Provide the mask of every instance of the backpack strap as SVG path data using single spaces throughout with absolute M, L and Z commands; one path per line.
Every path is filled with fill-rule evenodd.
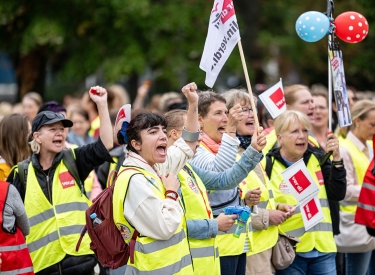
M 266 156 L 266 162 L 265 171 L 268 176 L 268 178 L 271 178 L 272 169 L 273 165 L 273 162 L 271 158 L 272 157 Z
M 63 160 L 64 164 L 68 169 L 69 171 L 73 176 L 75 180 L 79 186 L 81 190 L 81 194 L 86 194 L 84 190 L 84 187 L 82 182 L 80 179 L 77 166 L 76 164 L 74 155 L 72 149 L 65 149 L 61 152 L 63 152 Z
M 28 171 L 28 166 L 31 160 L 29 158 L 27 159 L 17 163 L 19 177 L 21 181 L 21 182 L 24 186 L 26 188 L 27 179 Z

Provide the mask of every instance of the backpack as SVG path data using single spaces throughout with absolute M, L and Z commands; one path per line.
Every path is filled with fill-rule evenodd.
M 82 182 L 79 177 L 78 169 L 76 164 L 74 155 L 72 149 L 65 149 L 62 151 L 63 155 L 63 161 L 68 170 L 72 175 L 75 180 L 79 186 L 82 194 L 86 194 L 84 190 L 84 186 Z M 29 158 L 17 164 L 19 177 L 23 185 L 26 186 L 27 181 L 28 167 L 29 163 L 31 162 L 31 158 L 29 156 Z
M 108 183 L 108 187 L 101 192 L 93 201 L 93 203 L 86 211 L 86 224 L 83 229 L 79 240 L 76 247 L 76 251 L 78 251 L 82 239 L 86 232 L 88 233 L 91 239 L 90 248 L 95 254 L 98 260 L 103 267 L 110 267 L 112 270 L 127 264 L 129 258 L 130 256 L 131 263 L 134 263 L 134 246 L 139 233 L 135 230 L 130 241 L 130 245 L 125 242 L 113 219 L 113 194 L 116 180 L 123 171 L 130 170 L 131 168 L 128 169 L 123 169 L 119 174 L 114 169 L 111 173 L 108 182 L 112 179 L 114 174 L 115 179 L 113 180 L 113 184 Z M 94 227 L 93 222 L 89 215 L 96 213 L 98 218 L 102 221 L 102 223 Z M 125 195 L 126 197 L 127 189 Z

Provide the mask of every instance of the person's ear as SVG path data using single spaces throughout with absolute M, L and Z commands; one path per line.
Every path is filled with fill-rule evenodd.
M 281 136 L 279 133 L 277 136 L 277 140 L 280 146 L 282 146 L 281 137 Z
M 274 128 L 274 119 L 268 119 L 267 122 L 268 127 L 272 128 L 273 126 Z
M 199 114 L 198 115 L 198 121 L 199 123 L 201 128 L 203 128 L 203 124 L 204 125 L 202 116 Z
M 39 132 L 34 132 L 32 136 L 33 136 L 33 138 L 36 142 L 40 144 L 41 142 L 39 136 Z
M 131 139 L 131 144 L 133 148 L 137 151 L 141 151 L 141 142 L 137 141 L 133 139 L 132 141 Z
M 175 142 L 179 137 L 177 131 L 174 129 L 173 128 L 170 132 L 170 136 Z
M 289 110 L 291 109 L 289 104 L 286 104 L 286 109 Z

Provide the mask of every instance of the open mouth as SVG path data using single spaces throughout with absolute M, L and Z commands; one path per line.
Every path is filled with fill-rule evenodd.
M 223 134 L 225 131 L 225 127 L 220 127 L 219 126 L 218 131 Z
M 304 148 L 304 147 L 306 143 L 297 143 L 295 144 L 297 148 Z
M 166 153 L 167 145 L 165 144 L 161 144 L 163 145 L 159 145 L 156 149 L 157 152 L 161 155 L 166 155 Z
M 62 145 L 62 142 L 64 141 L 60 140 L 54 140 L 53 143 L 55 145 Z
M 250 121 L 246 123 L 246 126 L 250 126 L 248 127 L 253 126 L 254 126 L 254 121 Z
M 313 113 L 308 113 L 307 115 L 310 120 L 313 120 L 314 118 L 314 113 L 312 112 Z

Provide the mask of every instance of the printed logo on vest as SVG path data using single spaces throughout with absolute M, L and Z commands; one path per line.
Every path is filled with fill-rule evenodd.
M 279 186 L 279 189 L 281 193 L 286 194 L 290 194 L 290 191 L 287 185 L 284 181 L 282 181 Z
M 71 187 L 75 185 L 75 181 L 73 176 L 71 175 L 69 171 L 67 171 L 60 174 L 59 175 L 59 179 L 64 190 L 65 189 Z
M 310 182 L 305 175 L 302 170 L 299 170 L 296 174 L 289 179 L 289 181 L 297 192 L 300 194 L 308 187 L 312 184 Z
M 324 185 L 324 179 L 322 173 L 322 171 L 320 170 L 315 173 L 317 177 L 318 181 L 318 182 L 320 185 Z
M 314 198 L 312 198 L 303 208 L 305 213 L 308 220 L 312 219 L 318 212 L 318 208 L 317 206 Z
M 130 239 L 131 235 L 131 231 L 125 224 L 117 223 L 116 224 L 116 225 L 122 236 L 124 240 L 126 240 Z
M 270 94 L 270 98 L 274 103 L 277 107 L 279 109 L 281 109 L 285 104 L 285 100 L 283 90 L 282 92 L 281 88 L 278 88 L 271 96 Z
M 190 176 L 187 180 L 188 184 L 188 185 L 194 193 L 199 194 L 199 191 L 194 181 Z

